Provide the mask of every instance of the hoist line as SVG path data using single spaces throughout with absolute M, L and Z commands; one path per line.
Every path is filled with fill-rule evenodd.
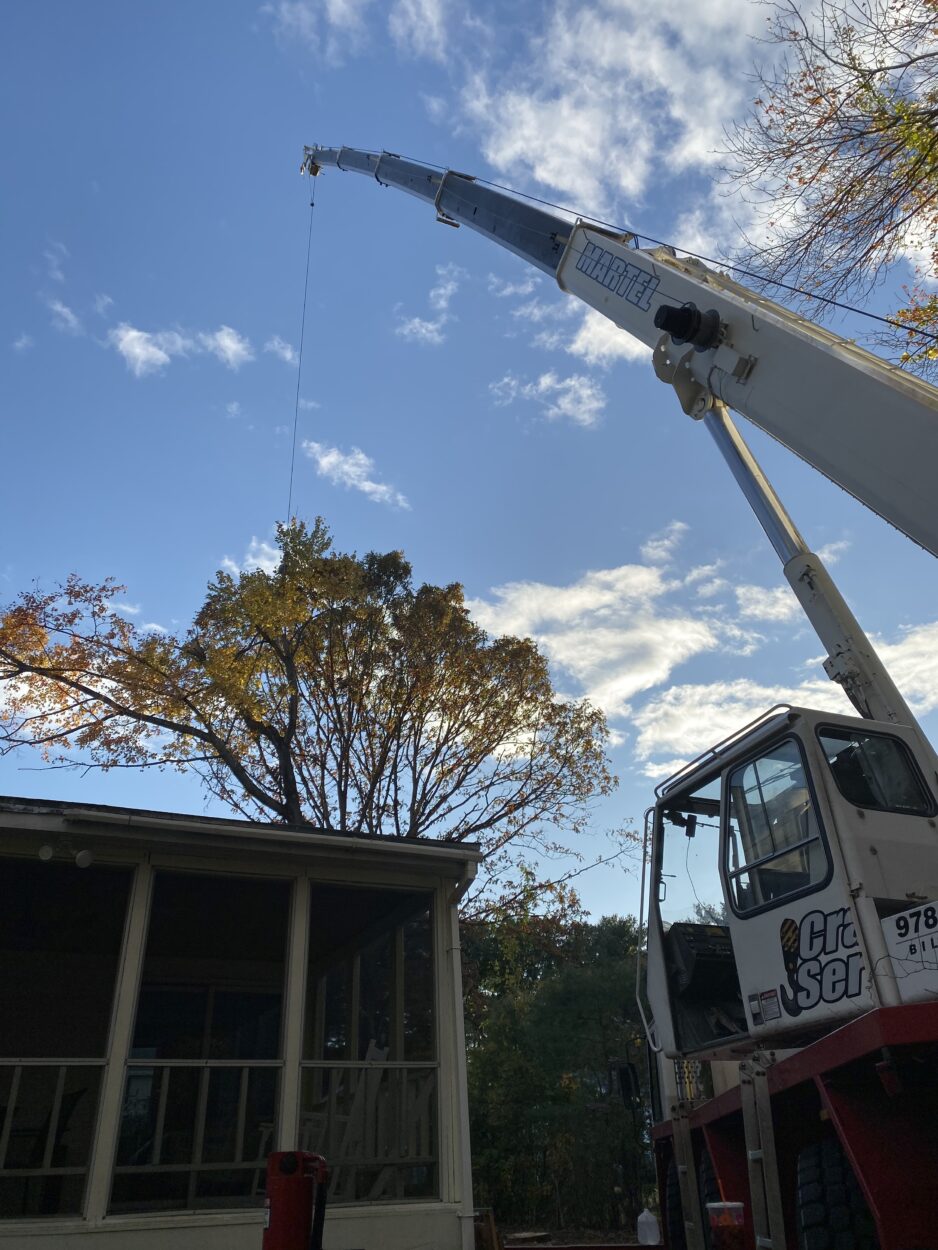
M 297 437 L 303 353 L 305 337 L 305 326 L 308 294 L 311 250 L 311 239 L 315 198 L 315 180 L 311 180 L 306 266 L 298 353 L 294 421 L 293 428 L 286 521 L 290 523 L 292 519 L 292 498 L 295 464 L 295 457 Z

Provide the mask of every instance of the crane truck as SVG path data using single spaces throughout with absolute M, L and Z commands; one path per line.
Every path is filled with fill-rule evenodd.
M 634 236 L 533 203 L 464 173 L 426 166 L 391 153 L 316 146 L 304 149 L 302 172 L 316 176 L 327 166 L 359 173 L 428 202 L 442 224 L 472 228 L 507 248 L 651 348 L 654 373 L 673 388 L 684 412 L 708 429 L 782 563 L 784 574 L 825 649 L 824 668 L 852 702 L 855 717 L 788 705 L 774 707 L 660 784 L 645 818 L 641 919 L 647 938 L 636 987 L 651 1060 L 652 1138 L 661 1207 L 669 1250 L 710 1250 L 709 1204 L 740 1204 L 737 1245 L 769 1250 L 938 1250 L 938 756 L 818 557 L 809 549 L 729 415 L 733 408 L 934 555 L 938 555 L 938 390 L 715 270 L 666 246 L 642 248 Z

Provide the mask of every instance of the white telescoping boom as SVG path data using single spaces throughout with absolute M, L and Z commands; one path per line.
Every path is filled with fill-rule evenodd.
M 828 653 L 825 667 L 863 717 L 916 726 L 914 717 L 816 555 L 810 552 L 725 411 L 727 406 L 738 411 L 933 554 L 938 555 L 938 510 L 935 506 L 935 467 L 938 463 L 938 392 L 932 387 L 696 261 L 679 259 L 670 248 L 639 249 L 633 236 L 565 218 L 460 172 L 439 170 L 390 154 L 348 148 L 306 147 L 301 171 L 316 175 L 327 166 L 361 173 L 434 204 L 439 222 L 477 230 L 557 280 L 560 285 L 653 349 L 656 375 L 673 386 L 686 413 L 705 422 L 782 561 L 785 574 Z
M 303 171 L 316 175 L 324 165 L 355 170 L 433 203 L 441 223 L 470 226 L 513 251 L 653 349 L 654 371 L 674 388 L 685 411 L 708 428 L 783 563 L 785 574 L 828 653 L 824 668 L 844 689 L 862 719 L 785 705 L 769 712 L 662 783 L 647 818 L 641 906 L 648 878 L 647 977 L 636 986 L 653 1054 L 654 1152 L 669 1250 L 705 1250 L 710 1191 L 743 1211 L 742 1244 L 766 1250 L 839 1246 L 872 1250 L 938 1250 L 935 1215 L 938 1016 L 938 758 L 817 556 L 806 545 L 729 417 L 733 407 L 932 553 L 938 555 L 938 512 L 933 503 L 938 447 L 938 391 L 670 248 L 639 249 L 633 237 L 560 216 L 457 172 L 436 170 L 387 153 L 316 147 L 305 150 Z

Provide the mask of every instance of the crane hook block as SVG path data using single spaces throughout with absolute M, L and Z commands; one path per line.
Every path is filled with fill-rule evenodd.
M 669 334 L 675 345 L 691 344 L 697 352 L 702 352 L 715 346 L 720 342 L 721 329 L 719 312 L 712 309 L 702 313 L 691 301 L 678 307 L 663 304 L 659 306 L 654 315 L 654 325 Z

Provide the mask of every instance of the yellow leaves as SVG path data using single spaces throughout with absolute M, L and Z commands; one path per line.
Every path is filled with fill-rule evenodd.
M 8 651 L 27 657 L 39 658 L 49 643 L 48 633 L 34 611 L 27 606 L 16 605 L 0 617 L 0 667 L 3 663 L 3 655 Z

